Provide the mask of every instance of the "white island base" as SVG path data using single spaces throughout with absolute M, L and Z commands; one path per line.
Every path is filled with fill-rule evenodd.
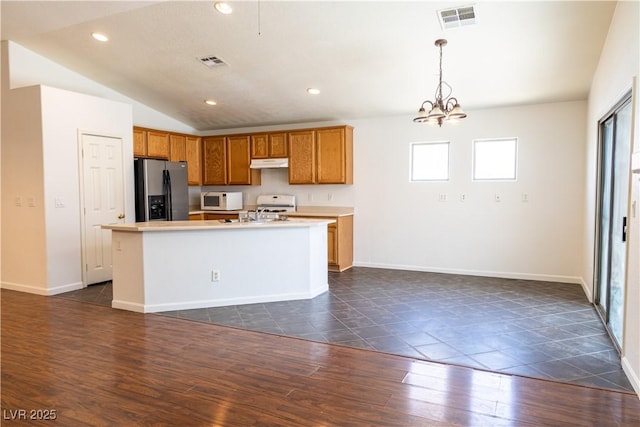
M 142 223 L 102 226 L 112 230 L 113 292 L 112 307 L 144 313 L 291 300 L 310 299 L 328 290 L 327 254 L 327 225 L 331 220 L 290 220 L 292 221 L 256 224 L 250 223 L 221 223 L 217 221 L 183 221 Z

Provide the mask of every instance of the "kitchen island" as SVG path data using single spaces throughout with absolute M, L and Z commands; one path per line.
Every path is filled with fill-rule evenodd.
M 102 227 L 112 231 L 113 295 L 112 307 L 144 313 L 312 298 L 328 290 L 327 253 L 327 226 L 332 220 L 294 219 L 286 221 L 256 222 L 185 221 L 158 221 L 141 223 L 106 225 Z

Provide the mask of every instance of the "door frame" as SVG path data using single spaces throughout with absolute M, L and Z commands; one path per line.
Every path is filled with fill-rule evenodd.
M 595 219 L 593 265 L 593 284 L 592 289 L 593 305 L 616 349 L 621 353 L 624 343 L 618 343 L 609 328 L 610 300 L 610 293 L 607 293 L 607 309 L 606 316 L 600 309 L 600 297 L 599 293 L 601 266 L 600 260 L 602 231 L 601 224 L 603 196 L 602 191 L 605 177 L 602 165 L 604 155 L 602 125 L 628 102 L 633 102 L 632 91 L 631 89 L 622 95 L 619 99 L 597 122 L 596 189 L 595 206 Z M 626 212 L 627 222 L 631 217 L 631 207 L 629 202 L 632 196 L 632 176 L 631 167 L 627 172 L 627 201 Z M 623 275 L 625 284 L 624 293 L 626 301 L 628 277 L 628 257 L 626 255 Z M 630 166 L 633 150 L 633 142 L 632 140 L 627 154 Z M 611 260 L 609 257 L 607 264 L 608 276 L 611 276 Z M 629 238 L 625 242 L 625 252 L 628 256 L 629 248 Z M 616 122 L 614 121 L 613 135 L 616 133 Z M 623 321 L 622 328 L 623 337 L 625 325 Z M 615 155 L 615 140 L 614 142 L 614 157 Z
M 123 188 L 122 187 L 123 209 L 126 213 L 126 186 L 125 182 L 126 172 L 125 174 L 124 150 L 125 136 L 99 131 L 93 131 L 78 129 L 77 135 L 78 161 L 79 187 L 79 207 L 81 248 L 80 267 L 81 271 L 82 283 L 83 289 L 88 286 L 87 272 L 85 268 L 87 261 L 86 228 L 85 213 L 86 207 L 84 193 L 85 185 L 84 178 L 84 156 L 82 155 L 83 147 L 83 137 L 86 135 L 116 139 L 120 140 L 121 148 L 121 164 Z

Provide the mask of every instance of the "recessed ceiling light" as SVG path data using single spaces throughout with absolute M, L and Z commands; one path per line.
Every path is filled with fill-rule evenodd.
M 94 32 L 91 34 L 94 39 L 101 42 L 107 42 L 109 39 L 106 35 L 101 33 L 95 32 Z
M 208 105 L 215 106 L 213 105 L 217 105 L 217 102 L 215 100 L 211 99 L 206 99 L 204 102 Z
M 320 92 L 320 90 L 316 88 L 307 88 L 306 91 L 310 94 L 314 95 L 318 95 Z
M 231 6 L 228 2 L 215 2 L 214 6 L 217 11 L 221 13 L 226 15 L 230 14 L 234 11 L 233 10 Z

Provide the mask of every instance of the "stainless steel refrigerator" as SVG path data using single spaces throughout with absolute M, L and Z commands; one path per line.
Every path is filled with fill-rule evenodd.
M 161 160 L 135 158 L 134 163 L 135 187 L 135 204 L 136 222 L 157 221 L 188 220 L 188 195 L 187 162 L 172 162 Z

